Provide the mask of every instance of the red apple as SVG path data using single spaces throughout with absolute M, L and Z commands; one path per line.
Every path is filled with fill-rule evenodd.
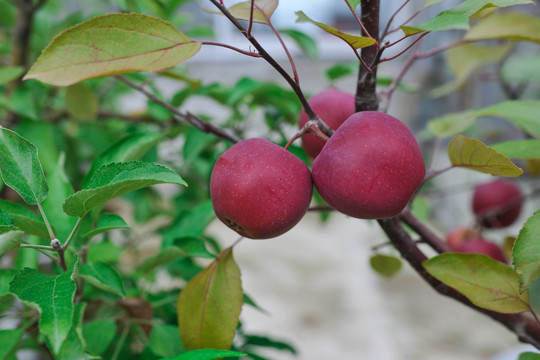
M 354 114 L 345 121 L 328 141 L 314 161 L 312 169 L 314 183 L 321 196 L 330 206 L 343 213 L 356 218 L 371 219 L 389 218 L 398 215 L 405 207 L 425 177 L 425 167 L 419 146 L 410 130 L 399 120 L 382 112 L 367 111 Z
M 474 230 L 469 228 L 463 227 L 459 227 L 452 230 L 447 234 L 445 239 L 447 244 L 451 249 L 455 250 L 462 244 L 467 241 L 471 239 L 478 238 L 479 234 Z
M 499 228 L 506 227 L 514 223 L 520 214 L 522 206 L 522 194 L 520 188 L 513 182 L 503 179 L 498 179 L 493 181 L 488 182 L 478 185 L 474 190 L 472 202 L 473 212 L 485 227 L 492 228 Z
M 308 102 L 315 113 L 331 128 L 335 131 L 349 117 L 355 112 L 355 99 L 354 95 L 335 89 L 327 89 L 311 97 Z M 313 159 L 319 154 L 325 143 L 325 142 L 313 134 L 309 133 L 301 137 L 303 150 Z M 309 119 L 306 113 L 302 110 L 299 117 L 299 127 L 301 128 L 306 124 Z
M 507 261 L 505 256 L 500 246 L 494 243 L 481 238 L 476 238 L 463 242 L 456 250 L 456 252 L 465 253 L 473 253 L 484 254 L 492 258 L 501 262 L 506 263 Z
M 283 148 L 264 139 L 254 138 L 241 141 L 230 148 L 221 155 L 213 169 L 210 181 L 210 194 L 215 213 L 219 219 L 242 236 L 255 239 L 264 239 L 276 237 L 286 232 L 299 222 L 306 212 L 310 203 L 313 189 L 310 171 L 301 160 Z

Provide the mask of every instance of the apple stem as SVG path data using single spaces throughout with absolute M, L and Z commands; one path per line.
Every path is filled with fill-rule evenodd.
M 322 120 L 318 119 L 319 120 L 310 120 L 289 140 L 285 146 L 285 149 L 288 149 L 293 142 L 304 135 L 308 133 L 312 133 L 319 138 L 325 141 L 335 132 L 325 124 Z

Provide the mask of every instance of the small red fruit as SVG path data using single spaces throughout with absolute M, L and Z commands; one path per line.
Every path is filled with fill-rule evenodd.
M 299 222 L 306 212 L 310 203 L 313 189 L 310 171 L 301 160 L 283 148 L 264 139 L 254 138 L 241 141 L 230 148 L 221 155 L 213 169 L 210 181 L 210 194 L 215 213 L 219 219 L 242 236 L 255 239 L 264 239 L 276 237 L 286 232 Z
M 419 146 L 410 130 L 399 120 L 382 112 L 366 111 L 354 114 L 345 121 L 328 141 L 313 163 L 312 172 L 315 185 L 323 199 L 336 210 L 353 217 L 365 219 L 378 219 L 396 216 L 403 210 L 425 177 L 425 167 Z
M 342 123 L 355 112 L 355 99 L 354 95 L 335 89 L 327 89 L 311 97 L 308 102 L 313 111 L 333 130 L 337 130 Z M 319 154 L 325 143 L 323 140 L 312 134 L 309 133 L 301 137 L 303 150 L 313 159 Z M 302 110 L 299 117 L 299 128 L 301 128 L 307 123 L 309 119 L 306 113 Z
M 474 253 L 483 254 L 489 256 L 494 259 L 504 263 L 508 262 L 500 246 L 494 243 L 481 238 L 474 238 L 476 239 L 471 239 L 461 244 L 456 250 L 457 252 L 464 253 Z
M 479 218 L 484 226 L 490 228 L 502 228 L 513 224 L 520 214 L 522 206 L 522 194 L 520 188 L 514 183 L 510 181 L 502 179 L 499 179 L 478 185 L 474 190 L 472 202 L 473 213 Z
M 447 234 L 445 239 L 447 244 L 451 249 L 456 250 L 460 245 L 469 240 L 480 237 L 479 235 L 475 230 L 468 228 L 464 227 L 460 227 L 452 230 Z

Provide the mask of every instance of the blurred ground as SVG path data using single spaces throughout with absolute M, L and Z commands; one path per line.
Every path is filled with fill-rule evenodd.
M 297 358 L 285 352 L 268 352 L 269 358 L 276 359 L 326 360 L 330 359 L 427 360 L 486 360 L 518 344 L 514 335 L 487 317 L 476 313 L 453 300 L 442 297 L 424 283 L 407 264 L 393 279 L 381 278 L 369 268 L 370 246 L 386 241 L 376 224 L 335 214 L 328 223 L 320 225 L 317 214 L 310 213 L 300 224 L 287 234 L 271 240 L 244 240 L 235 247 L 235 257 L 241 269 L 244 289 L 267 314 L 246 305 L 241 316 L 246 333 L 267 335 L 291 342 L 300 353 Z M 210 232 L 222 239 L 224 245 L 232 244 L 238 235 L 216 222 L 211 225 Z

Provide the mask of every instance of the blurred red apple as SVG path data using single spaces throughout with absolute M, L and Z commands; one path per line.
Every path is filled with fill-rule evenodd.
M 481 238 L 475 238 L 466 241 L 461 244 L 456 250 L 456 252 L 465 253 L 474 253 L 483 254 L 489 256 L 494 259 L 504 263 L 508 262 L 500 246 L 494 243 Z
M 315 185 L 321 196 L 330 206 L 349 216 L 366 219 L 378 219 L 396 216 L 403 210 L 425 177 L 425 166 L 419 146 L 410 130 L 399 120 L 382 112 L 366 111 L 354 114 L 345 121 L 327 142 L 313 163 L 312 172 Z
M 455 250 L 464 242 L 474 238 L 478 238 L 479 234 L 474 230 L 469 228 L 463 227 L 458 227 L 448 232 L 445 238 L 446 242 L 451 249 Z
M 502 179 L 498 179 L 493 181 L 488 182 L 478 185 L 474 190 L 472 202 L 473 212 L 485 227 L 492 228 L 499 228 L 506 227 L 514 223 L 520 214 L 522 206 L 522 194 L 520 188 L 514 183 L 510 181 Z
M 242 236 L 255 239 L 264 239 L 276 237 L 286 232 L 299 222 L 306 212 L 311 200 L 313 188 L 310 171 L 302 161 L 282 147 L 260 138 L 254 138 L 241 141 L 230 148 L 221 155 L 213 169 L 210 181 L 210 194 L 215 213 L 219 219 Z
M 331 128 L 335 130 L 350 116 L 355 112 L 355 99 L 354 95 L 335 89 L 327 89 L 311 97 L 308 102 L 315 113 Z M 308 133 L 301 137 L 303 150 L 313 159 L 319 154 L 325 143 L 323 140 L 312 134 Z M 306 113 L 302 110 L 299 117 L 299 128 L 303 127 L 309 119 Z

